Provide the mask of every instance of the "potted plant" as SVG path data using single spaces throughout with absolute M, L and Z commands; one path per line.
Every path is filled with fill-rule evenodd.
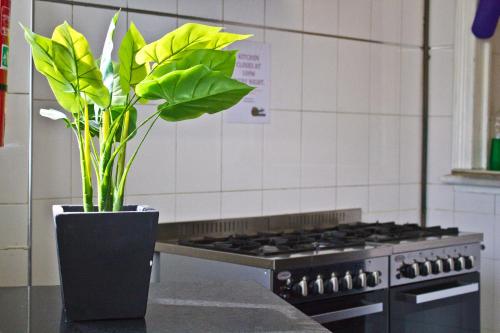
M 41 36 L 24 27 L 26 41 L 31 45 L 34 64 L 37 70 L 46 77 L 57 101 L 64 110 L 42 109 L 39 114 L 50 119 L 64 121 L 67 127 L 73 131 L 79 148 L 83 202 L 81 206 L 53 206 L 63 302 L 67 320 L 83 320 L 145 317 L 147 298 L 159 211 L 139 205 L 124 206 L 125 185 L 132 164 L 151 129 L 158 120 L 177 122 L 223 111 L 236 104 L 254 88 L 231 78 L 236 63 L 236 51 L 223 50 L 226 46 L 251 36 L 223 32 L 222 28 L 193 23 L 185 24 L 148 45 L 136 27 L 132 22 L 119 47 L 117 63 L 112 60 L 114 30 L 119 17 L 119 12 L 112 17 L 100 60 L 95 60 L 85 37 L 66 22 L 56 27 L 51 38 Z M 144 104 L 151 100 L 161 100 L 162 104 L 142 122 L 138 122 L 136 103 Z M 136 136 L 141 140 L 127 161 L 127 143 Z M 93 178 L 97 189 L 97 204 L 94 200 Z

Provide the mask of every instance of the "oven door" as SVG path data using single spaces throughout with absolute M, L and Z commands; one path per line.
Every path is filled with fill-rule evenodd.
M 480 306 L 479 273 L 476 272 L 457 276 L 390 288 L 390 324 L 391 332 L 398 333 L 453 333 L 480 332 Z
M 329 299 L 317 300 L 305 303 L 295 305 L 295 306 L 328 329 L 333 332 L 340 333 L 346 332 L 353 333 L 369 333 L 376 332 L 381 333 L 388 332 L 388 293 L 385 289 L 367 293 L 345 296 Z

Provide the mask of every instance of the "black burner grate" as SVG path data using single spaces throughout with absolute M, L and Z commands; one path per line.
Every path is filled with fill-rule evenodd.
M 399 225 L 394 222 L 387 222 L 363 223 L 359 222 L 352 224 L 341 224 L 330 228 L 287 231 L 278 232 L 274 231 L 259 232 L 251 235 L 237 234 L 227 237 L 207 237 L 196 239 L 180 240 L 179 244 L 189 246 L 256 256 L 267 256 L 319 250 L 324 249 L 339 249 L 363 246 L 368 242 L 383 243 L 417 239 L 429 237 L 439 237 L 458 234 L 458 228 L 449 228 L 433 227 L 423 228 L 416 224 L 409 224 Z

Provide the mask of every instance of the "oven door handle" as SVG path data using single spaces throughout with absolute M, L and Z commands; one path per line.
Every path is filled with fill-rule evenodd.
M 415 304 L 420 304 L 449 298 L 479 291 L 479 283 L 472 283 L 468 284 L 450 288 L 443 289 L 435 291 L 417 294 L 409 293 L 403 293 L 405 299 Z
M 310 317 L 319 323 L 325 323 L 364 316 L 378 313 L 383 312 L 384 308 L 383 303 L 376 303 L 374 304 L 370 304 L 357 307 L 319 314 Z

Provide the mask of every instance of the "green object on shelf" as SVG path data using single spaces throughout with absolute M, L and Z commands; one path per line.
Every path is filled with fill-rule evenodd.
M 495 170 L 499 171 L 500 169 L 500 138 L 493 138 L 491 142 L 491 147 L 489 165 L 489 170 Z

